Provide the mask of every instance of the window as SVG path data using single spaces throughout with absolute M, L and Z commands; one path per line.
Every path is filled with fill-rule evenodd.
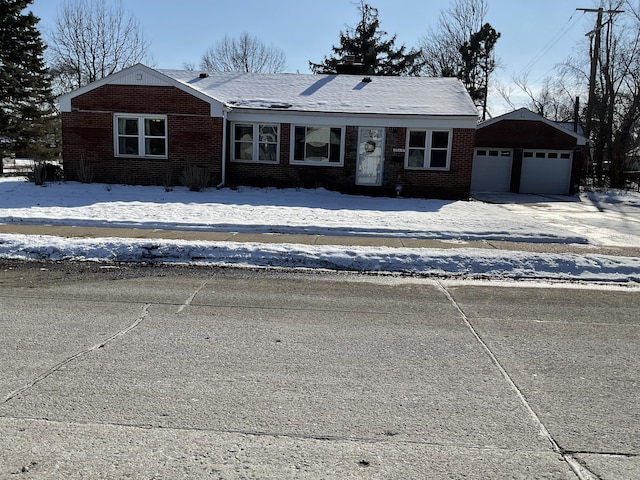
M 477 149 L 475 152 L 475 156 L 478 157 L 484 157 L 488 156 L 493 157 L 511 157 L 511 151 L 509 150 L 491 150 Z
M 559 159 L 570 160 L 572 157 L 572 153 L 568 151 L 534 151 L 531 150 L 523 152 L 523 157 L 526 158 L 551 159 Z
M 276 124 L 250 124 L 238 123 L 233 126 L 233 161 L 260 162 L 266 162 L 277 163 L 279 152 L 279 126 Z
M 167 158 L 167 121 L 165 116 L 157 116 L 117 115 L 114 117 L 115 143 L 115 155 L 122 157 L 144 157 Z
M 291 163 L 324 164 L 343 165 L 343 129 L 339 127 L 325 127 L 295 126 L 294 129 Z
M 407 137 L 407 145 L 405 163 L 405 168 L 410 169 L 434 169 L 445 170 L 449 168 L 450 156 L 450 148 L 451 136 L 450 131 L 430 130 L 409 130 Z

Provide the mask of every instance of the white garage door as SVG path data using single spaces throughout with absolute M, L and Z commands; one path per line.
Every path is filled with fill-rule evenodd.
M 483 149 L 476 149 L 474 155 L 471 186 L 471 190 L 477 192 L 506 192 L 510 191 L 512 164 L 513 155 L 511 150 L 497 149 Z
M 527 193 L 550 194 L 569 194 L 570 190 L 572 163 L 572 152 L 568 151 L 524 151 L 520 185 L 520 193 Z

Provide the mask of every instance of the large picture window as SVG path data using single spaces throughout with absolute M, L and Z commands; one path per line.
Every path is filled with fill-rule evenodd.
M 163 116 L 148 116 L 130 115 L 116 115 L 114 120 L 115 140 L 115 155 L 121 157 L 140 157 L 167 158 L 167 119 Z
M 264 124 L 236 123 L 233 127 L 233 161 L 245 161 L 266 162 L 277 163 L 279 156 L 279 126 L 276 124 Z
M 448 170 L 450 165 L 451 137 L 451 132 L 447 130 L 409 130 L 407 134 L 407 144 L 405 162 L 405 168 L 410 169 L 425 169 Z
M 339 127 L 327 127 L 295 126 L 293 135 L 292 163 L 318 164 L 327 165 L 325 164 L 339 165 L 343 165 L 343 128 Z

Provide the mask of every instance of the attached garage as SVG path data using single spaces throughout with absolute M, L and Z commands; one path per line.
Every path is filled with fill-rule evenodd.
M 572 151 L 542 151 L 524 150 L 523 155 L 519 193 L 526 193 L 549 194 L 558 194 L 569 195 L 571 188 L 572 156 Z
M 476 148 L 474 154 L 471 187 L 471 191 L 482 192 L 509 192 L 510 190 L 512 167 L 512 150 L 496 149 Z
M 586 138 L 579 134 L 543 117 L 523 108 L 482 123 L 477 127 L 471 186 L 472 192 L 508 192 L 542 194 L 572 194 L 579 183 Z

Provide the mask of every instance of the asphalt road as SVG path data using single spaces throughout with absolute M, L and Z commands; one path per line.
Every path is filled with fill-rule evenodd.
M 501 286 L 407 278 L 208 269 L 111 267 L 92 265 L 14 264 L 0 263 L 0 479 L 175 478 L 360 478 L 364 479 L 485 478 L 640 478 L 640 314 L 639 290 L 542 287 L 526 283 Z

